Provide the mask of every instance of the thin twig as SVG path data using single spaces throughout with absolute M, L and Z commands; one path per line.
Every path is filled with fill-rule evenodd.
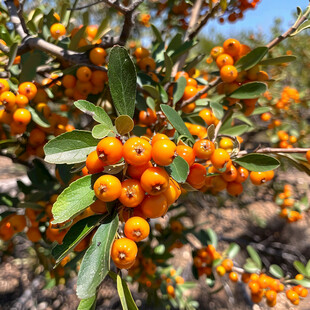
M 222 118 L 217 125 L 215 129 L 213 141 L 215 141 L 216 140 L 220 129 L 223 124 L 227 120 L 231 117 L 233 113 L 233 109 L 228 109 L 230 110 L 227 110 Z
M 10 48 L 9 47 L 5 45 L 0 42 L 0 51 L 1 51 L 6 54 L 8 54 L 10 50 Z

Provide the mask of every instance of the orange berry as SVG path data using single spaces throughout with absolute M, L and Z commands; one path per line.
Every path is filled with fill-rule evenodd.
M 250 279 L 251 274 L 245 272 L 243 273 L 241 278 L 242 282 L 247 283 L 251 280 Z
M 228 182 L 232 182 L 235 181 L 238 175 L 237 169 L 236 169 L 234 165 L 230 165 L 222 175 L 223 179 Z
M 230 156 L 227 151 L 223 150 L 225 149 L 217 148 L 213 153 L 210 158 L 211 162 L 215 169 L 222 169 L 226 165 L 230 162 Z
M 229 272 L 232 271 L 233 263 L 234 262 L 230 259 L 224 259 L 221 264 L 225 269 L 228 273 Z
M 150 71 L 154 71 L 156 68 L 156 64 L 153 58 L 149 56 L 147 56 L 138 61 L 138 66 L 139 66 L 141 70 L 149 72 Z
M 104 137 L 98 144 L 96 149 L 98 157 L 102 161 L 104 165 L 112 165 L 117 163 L 122 158 L 123 154 L 123 147 L 122 142 L 118 139 L 114 137 Z
M 41 129 L 35 128 L 31 130 L 30 133 L 28 141 L 29 144 L 33 146 L 38 146 L 44 143 L 45 139 L 46 139 L 46 135 Z
M 198 91 L 196 87 L 189 85 L 185 87 L 184 92 L 182 99 L 185 100 L 187 100 L 191 98 L 196 95 Z
M 198 84 L 196 80 L 192 78 L 187 78 L 187 86 L 192 86 L 197 88 Z
M 98 26 L 96 25 L 88 25 L 86 28 L 86 33 L 88 37 L 92 40 L 96 35 L 98 30 Z
M 210 53 L 212 58 L 215 59 L 220 55 L 224 53 L 224 48 L 220 46 L 215 46 L 217 47 L 213 47 Z
M 218 56 L 216 60 L 216 65 L 217 63 L 218 68 L 222 68 L 223 66 L 230 65 L 230 66 L 234 64 L 234 60 L 230 55 L 226 54 L 222 54 Z
M 98 199 L 90 205 L 90 208 L 93 212 L 101 214 L 106 213 L 108 211 L 106 205 L 107 204 L 99 199 Z
M 138 249 L 136 243 L 130 239 L 126 238 L 122 238 L 115 240 L 112 245 L 111 252 L 111 257 L 115 264 L 117 268 L 124 269 L 128 269 L 132 266 L 135 261 L 138 251 Z
M 99 70 L 94 70 L 96 71 L 93 71 L 91 76 L 91 80 L 90 80 L 93 85 L 98 86 L 103 86 L 104 83 L 108 81 L 108 79 L 107 72 Z
M 42 114 L 45 118 L 49 118 L 51 115 L 51 110 L 49 106 L 45 103 L 38 103 L 35 107 L 36 111 L 37 111 Z M 55 114 L 54 115 L 55 117 Z
M 29 82 L 25 82 L 21 84 L 20 84 L 18 88 L 19 95 L 20 94 L 24 95 L 30 100 L 31 100 L 36 96 L 37 92 L 37 88 L 33 83 Z
M 168 206 L 169 206 L 176 201 L 179 197 L 181 193 L 180 187 L 177 182 L 170 178 L 168 189 L 164 191 L 164 194 L 166 198 Z
M 182 76 L 187 80 L 189 77 L 188 73 L 184 71 L 180 71 L 176 73 L 175 77 L 175 81 L 176 81 Z
M 148 57 L 150 54 L 149 50 L 143 47 L 139 47 L 135 49 L 134 55 L 135 57 L 140 59 L 143 58 Z
M 296 280 L 303 280 L 304 278 L 305 277 L 301 274 L 297 274 L 295 277 Z
M 40 230 L 36 227 L 29 227 L 27 232 L 26 233 L 27 237 L 30 241 L 36 243 L 34 242 L 39 242 L 41 239 L 42 238 Z
M 16 99 L 16 98 L 15 94 L 10 91 L 5 91 L 1 93 L 0 98 L 0 105 L 4 105 L 7 110 L 13 110 L 11 109 L 15 107 Z
M 253 170 L 250 174 L 250 179 L 252 183 L 253 184 L 258 186 L 263 184 L 267 182 L 266 175 L 266 173 L 264 172 L 254 172 Z
M 94 184 L 94 191 L 97 198 L 105 202 L 108 202 L 113 201 L 119 198 L 122 192 L 121 181 L 120 183 L 119 179 L 114 176 L 110 175 L 104 175 L 100 177 L 99 177 Z
M 235 180 L 236 182 L 241 183 L 245 181 L 248 177 L 249 175 L 249 171 L 246 169 L 240 166 L 241 167 L 238 167 L 237 171 L 238 175 L 237 173 L 237 178 Z
M 150 231 L 150 227 L 147 221 L 144 219 L 140 217 L 132 217 L 126 221 L 124 228 L 124 233 L 126 237 L 136 242 L 138 242 L 144 240 L 149 235 Z
M 229 279 L 233 282 L 238 282 L 238 274 L 235 272 L 230 272 L 229 275 Z
M 162 216 L 167 212 L 168 206 L 166 198 L 164 194 L 160 194 L 155 196 L 148 195 L 143 201 L 141 205 L 141 209 L 144 215 L 148 218 L 157 218 Z
M 144 139 L 143 139 L 136 137 L 132 137 L 126 141 L 123 147 L 123 156 L 126 162 L 134 166 L 139 166 L 147 164 L 151 159 L 152 148 L 149 142 Z
M 220 267 L 219 265 L 216 269 L 216 273 L 217 272 L 219 276 L 224 276 L 226 272 L 225 268 L 224 267 L 220 265 Z
M 76 84 L 76 80 L 75 76 L 67 74 L 68 75 L 64 75 L 62 79 L 62 84 L 65 88 L 69 89 L 67 88 L 74 88 Z
M 200 188 L 204 185 L 206 176 L 206 168 L 202 165 L 198 163 L 194 163 L 190 168 L 190 171 L 186 181 L 192 186 L 199 189 Z
M 13 118 L 14 122 L 18 123 L 22 125 L 28 125 L 30 123 L 31 119 L 31 114 L 28 110 L 23 108 L 18 108 L 13 114 Z
M 141 177 L 141 185 L 144 191 L 151 195 L 158 195 L 162 193 L 167 190 L 169 183 L 169 176 L 167 172 L 162 168 L 158 167 L 152 167 L 147 169 L 143 172 L 143 173 Z
M 178 156 L 182 157 L 188 164 L 190 167 L 195 161 L 195 154 L 193 148 L 190 147 L 186 145 L 178 145 L 176 148 L 176 152 Z
M 140 111 L 139 114 L 139 122 L 144 125 L 149 125 L 154 124 L 157 120 L 156 112 L 153 110 L 149 108 L 147 108 L 147 111 Z
M 145 195 L 144 191 L 140 184 L 141 183 L 137 180 L 131 179 L 127 179 L 121 183 L 122 189 L 121 194 L 119 198 L 119 200 L 124 206 L 133 208 L 134 207 L 138 206 L 143 200 Z
M 306 152 L 306 158 L 309 164 L 310 162 L 310 150 Z
M 167 288 L 167 294 L 172 297 L 176 296 L 175 295 L 175 290 L 173 286 L 172 285 L 168 285 Z
M 107 55 L 106 51 L 102 48 L 100 47 L 96 47 L 91 50 L 89 55 L 90 61 L 94 64 L 98 66 L 102 66 L 104 64 L 106 55 Z
M 196 141 L 193 147 L 193 150 L 196 157 L 202 159 L 206 159 L 204 160 L 210 159 L 211 156 L 215 150 L 215 148 L 214 143 L 209 140 L 205 139 L 201 139 L 201 140 Z
M 241 45 L 239 41 L 235 39 L 228 39 L 223 43 L 223 47 L 225 52 L 226 53 L 232 56 L 238 56 L 239 54 Z
M 227 185 L 226 189 L 229 194 L 233 196 L 239 196 L 243 191 L 243 187 L 241 183 L 233 182 L 229 182 Z
M 160 140 L 153 144 L 152 149 L 152 158 L 156 164 L 160 165 L 161 166 L 167 166 L 171 164 L 176 156 L 176 147 L 175 143 L 170 140 L 165 139 L 167 140 Z
M 230 65 L 224 65 L 220 70 L 220 75 L 223 81 L 229 83 L 235 81 L 238 75 L 238 71 L 237 70 L 234 66 Z
M 8 221 L 11 225 L 11 226 L 15 232 L 19 232 L 23 231 L 26 226 L 26 219 L 24 215 L 13 214 L 8 220 Z
M 66 34 L 66 28 L 60 23 L 57 23 L 53 24 L 50 28 L 50 32 L 52 37 L 56 40 L 57 40 L 62 36 Z
M 217 119 L 216 118 L 211 110 L 207 108 L 204 108 L 206 109 L 202 109 L 199 113 L 199 116 L 205 121 L 208 126 L 210 126 L 210 125 L 215 123 Z
M 27 107 L 27 105 L 29 101 L 27 97 L 23 95 L 19 94 L 17 94 L 15 98 L 16 99 L 15 102 L 18 108 L 24 108 L 26 105 Z
M 136 179 L 140 180 L 141 177 L 144 171 L 149 168 L 153 167 L 152 163 L 150 162 L 147 163 L 143 165 L 138 166 L 128 165 L 126 173 L 127 173 L 127 175 L 134 179 Z
M 96 151 L 92 151 L 87 157 L 86 162 L 86 167 L 88 171 L 89 174 L 93 174 L 102 172 L 104 169 L 104 163 L 100 160 Z
M 81 67 L 77 70 L 76 75 L 79 81 L 80 80 L 82 82 L 86 82 L 90 80 L 91 78 L 92 72 L 88 67 L 84 66 Z
M 253 280 L 249 282 L 248 285 L 250 290 L 252 294 L 256 294 L 259 293 L 260 289 L 259 283 L 257 281 L 253 281 Z
M 0 94 L 5 91 L 9 91 L 10 87 L 8 81 L 4 79 L 0 79 Z

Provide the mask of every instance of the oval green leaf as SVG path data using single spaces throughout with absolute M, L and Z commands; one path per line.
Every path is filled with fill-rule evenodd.
M 118 216 L 119 215 L 115 214 L 110 216 L 100 225 L 93 238 L 90 246 L 86 252 L 82 261 L 80 269 L 78 276 L 77 285 L 77 293 L 78 297 L 82 299 L 89 298 L 95 295 L 97 288 L 104 279 L 108 273 L 110 269 L 110 257 L 111 247 L 115 237 L 118 228 L 119 220 Z
M 52 210 L 53 218 L 54 216 L 53 224 L 62 223 L 68 220 L 73 218 L 85 209 L 96 200 L 93 188 L 94 176 L 88 175 L 79 179 L 72 183 L 58 196 L 57 200 L 53 206 Z
M 277 65 L 285 63 L 288 63 L 296 60 L 297 58 L 296 56 L 292 55 L 283 55 L 285 56 L 281 56 L 273 58 L 266 59 L 261 61 L 259 64 L 264 66 L 273 65 Z
M 87 131 L 79 130 L 72 130 L 74 131 L 64 133 L 49 141 L 44 147 L 45 157 L 45 161 L 49 163 L 62 164 L 71 164 L 78 163 L 86 161 L 87 155 L 91 152 L 95 150 L 97 145 L 99 141 L 92 136 L 91 132 Z
M 268 52 L 268 48 L 264 46 L 262 46 L 254 49 L 250 52 L 238 60 L 236 64 L 235 65 L 239 71 L 249 70 L 249 69 L 253 67 L 260 62 L 263 58 Z
M 108 69 L 109 86 L 114 105 L 117 111 L 121 115 L 128 115 L 133 118 L 135 108 L 136 88 L 137 76 L 134 64 L 127 51 L 124 47 L 119 46 L 115 46 L 110 50 Z
M 284 276 L 283 269 L 282 271 L 281 267 L 275 264 L 273 264 L 269 267 L 269 271 L 274 277 L 279 278 L 283 278 Z
M 127 115 L 122 115 L 118 117 L 117 117 L 115 121 L 115 126 L 117 130 L 117 131 L 120 135 L 124 135 L 132 131 L 134 127 L 134 122 L 132 118 Z
M 262 268 L 262 263 L 260 258 L 258 254 L 255 249 L 251 246 L 250 245 L 246 248 L 252 260 L 258 269 L 261 270 Z
M 252 153 L 244 156 L 240 158 L 234 159 L 234 162 L 247 169 L 250 171 L 261 172 L 270 171 L 268 170 L 273 170 L 279 167 L 280 163 L 276 158 L 263 154 L 256 154 Z
M 179 183 L 183 183 L 186 181 L 189 171 L 189 166 L 187 162 L 180 156 L 178 156 L 173 160 L 172 164 L 167 167 L 166 168 L 172 178 Z
M 229 97 L 237 99 L 253 99 L 258 97 L 267 90 L 267 86 L 265 83 L 261 82 L 251 82 L 243 85 L 227 96 Z
M 184 92 L 187 82 L 185 77 L 181 76 L 176 82 L 174 86 L 173 93 L 173 104 L 175 105 L 183 96 Z

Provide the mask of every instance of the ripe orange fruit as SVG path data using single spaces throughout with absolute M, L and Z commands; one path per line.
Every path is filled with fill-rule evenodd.
M 182 98 L 183 100 L 187 100 L 191 98 L 196 95 L 198 91 L 196 87 L 189 85 L 185 87 L 184 93 Z
M 86 167 L 88 171 L 89 174 L 93 174 L 102 172 L 104 169 L 105 164 L 100 160 L 96 151 L 92 151 L 87 157 L 86 162 Z
M 175 77 L 175 81 L 176 81 L 182 76 L 186 78 L 184 79 L 188 79 L 189 77 L 188 73 L 184 71 L 180 71 L 176 73 Z
M 229 275 L 229 279 L 233 282 L 238 282 L 238 274 L 235 272 L 230 272 Z
M 91 79 L 91 83 L 96 86 L 102 86 L 106 81 L 107 83 L 108 79 L 107 72 L 99 70 L 96 70 L 92 72 Z
M 57 23 L 53 24 L 50 28 L 50 32 L 52 37 L 56 40 L 57 40 L 62 36 L 66 34 L 66 28 L 60 23 Z
M 15 102 L 17 106 L 17 107 L 22 108 L 24 108 L 29 103 L 29 99 L 24 95 L 20 94 L 17 94 L 15 98 L 16 99 Z
M 218 68 L 222 68 L 224 66 L 228 65 L 232 65 L 234 64 L 234 60 L 230 55 L 226 54 L 222 54 L 218 56 L 216 60 L 216 65 L 217 63 Z
M 229 83 L 235 81 L 238 75 L 238 71 L 237 71 L 236 67 L 235 67 L 231 65 L 224 65 L 220 70 L 220 75 L 223 81 Z
M 35 147 L 40 145 L 44 143 L 46 136 L 46 135 L 42 130 L 38 128 L 31 129 L 28 141 L 29 144 Z
M 123 147 L 122 142 L 118 139 L 114 137 L 104 137 L 98 144 L 96 149 L 98 157 L 102 161 L 104 165 L 112 165 L 117 163 L 122 158 L 123 152 Z
M 8 81 L 4 79 L 0 79 L 0 94 L 5 91 L 9 91 L 10 87 Z
M 306 158 L 309 164 L 310 162 L 310 150 L 306 152 Z
M 219 265 L 216 269 L 216 273 L 217 272 L 219 276 L 224 276 L 226 272 L 225 268 L 224 267 L 220 265 L 220 267 Z
M 152 158 L 156 164 L 157 164 L 161 166 L 167 166 L 171 164 L 176 156 L 176 147 L 175 143 L 170 140 L 166 139 L 164 140 L 160 140 L 153 144 L 152 149 Z
M 195 188 L 199 189 L 200 188 L 204 185 L 206 176 L 206 168 L 202 165 L 198 163 L 194 163 L 190 168 L 190 171 L 186 181 L 192 186 Z
M 134 56 L 139 59 L 144 58 L 149 56 L 150 54 L 149 50 L 143 47 L 140 47 L 136 48 L 136 49 L 134 53 Z
M 79 80 L 83 82 L 86 82 L 90 80 L 91 78 L 92 72 L 88 67 L 84 66 L 81 67 L 77 70 L 76 75 L 78 79 Z
M 162 216 L 167 212 L 168 206 L 167 201 L 165 195 L 161 193 L 161 194 L 155 196 L 149 195 L 144 199 L 141 205 L 141 209 L 144 215 L 148 218 L 157 218 Z
M 234 165 L 230 165 L 222 175 L 223 179 L 228 182 L 232 182 L 235 181 L 238 175 L 237 169 L 236 169 Z
M 19 94 L 24 95 L 30 100 L 31 100 L 36 96 L 37 92 L 37 88 L 33 83 L 29 82 L 23 82 L 23 83 L 19 85 L 18 90 Z
M 210 159 L 211 156 L 215 150 L 215 147 L 213 142 L 207 139 L 203 139 L 196 141 L 193 147 L 193 150 L 196 157 L 202 159 L 206 159 L 204 160 Z
M 256 172 L 252 171 L 250 174 L 250 178 L 251 182 L 255 185 L 259 185 L 258 186 L 263 184 L 267 182 L 266 175 L 266 173 L 264 172 Z
M 150 71 L 154 71 L 156 68 L 156 64 L 153 58 L 149 56 L 143 58 L 138 61 L 138 66 L 139 66 L 141 70 L 149 72 Z
M 234 56 L 238 56 L 240 52 L 240 49 L 241 45 L 239 41 L 235 39 L 228 39 L 223 43 L 223 47 L 225 52 L 226 53 L 234 57 Z
M 139 181 L 134 179 L 127 179 L 121 183 L 122 189 L 121 194 L 119 198 L 119 200 L 124 206 L 133 208 L 134 207 L 138 206 L 143 200 L 145 195 L 145 193 Z
M 180 187 L 176 181 L 171 178 L 170 177 L 169 185 L 167 190 L 165 190 L 163 194 L 165 195 L 167 202 L 168 206 L 169 206 L 176 201 L 179 197 L 181 193 L 181 191 Z
M 146 169 L 143 173 L 141 177 L 141 185 L 144 191 L 151 195 L 158 195 L 167 190 L 169 183 L 169 176 L 168 174 L 163 168 L 159 167 L 153 167 Z
M 182 157 L 188 164 L 190 167 L 195 161 L 195 154 L 193 148 L 190 147 L 186 145 L 178 145 L 176 148 L 176 152 L 178 156 Z
M 89 55 L 90 61 L 94 64 L 98 66 L 102 66 L 104 64 L 106 55 L 107 55 L 106 51 L 102 48 L 100 47 L 96 47 L 91 50 Z
M 226 164 L 226 169 L 230 160 L 230 156 L 227 151 L 223 150 L 225 149 L 217 148 L 212 154 L 210 158 L 211 162 L 215 169 L 222 169 Z
M 74 75 L 66 74 L 68 75 L 64 75 L 62 79 L 62 85 L 66 88 L 74 88 L 76 84 L 76 79 Z
M 13 114 L 13 118 L 14 122 L 18 123 L 22 125 L 28 125 L 30 123 L 31 119 L 31 114 L 28 110 L 23 108 L 18 108 Z
M 141 177 L 144 171 L 149 168 L 153 166 L 151 162 L 149 162 L 143 165 L 138 166 L 128 165 L 126 173 L 127 173 L 127 175 L 134 179 L 136 179 L 140 180 Z
M 126 221 L 124 228 L 124 233 L 126 237 L 136 242 L 138 242 L 144 240 L 149 235 L 150 231 L 150 227 L 147 221 L 144 219 L 140 217 L 132 217 Z
M 241 183 L 233 182 L 229 182 L 227 185 L 226 189 L 229 194 L 233 196 L 239 196 L 243 191 L 243 187 Z
M 42 238 L 40 230 L 36 227 L 29 227 L 27 232 L 26 233 L 27 237 L 30 241 L 36 243 L 34 242 L 39 242 L 41 239 Z
M 111 252 L 111 257 L 115 264 L 117 268 L 124 269 L 129 269 L 134 263 L 137 255 L 138 249 L 136 243 L 130 239 L 126 238 L 121 238 L 116 240 L 115 240 L 112 245 Z
M 134 166 L 139 166 L 147 164 L 151 159 L 151 156 L 152 148 L 149 142 L 144 139 L 142 139 L 137 137 L 133 137 L 129 139 L 128 139 L 123 146 L 123 156 L 126 162 Z
M 97 198 L 105 202 L 108 202 L 113 201 L 119 198 L 121 194 L 122 190 L 121 183 L 117 177 L 110 175 L 104 175 L 100 177 L 99 177 L 94 184 L 94 191 Z
M 246 169 L 240 166 L 239 168 L 238 166 L 237 173 L 238 173 L 236 178 L 235 181 L 239 183 L 241 183 L 245 181 L 248 177 L 249 175 L 249 171 Z
M 153 110 L 149 108 L 147 108 L 147 111 L 143 111 L 143 110 L 139 112 L 139 122 L 144 125 L 148 125 L 148 126 L 155 123 L 157 120 L 156 112 Z
M 220 55 L 224 53 L 224 48 L 220 46 L 215 46 L 217 47 L 213 47 L 210 53 L 212 58 L 215 59 Z

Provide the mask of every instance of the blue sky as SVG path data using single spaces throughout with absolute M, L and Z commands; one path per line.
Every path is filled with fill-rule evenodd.
M 292 12 L 296 12 L 296 7 L 300 6 L 304 11 L 309 4 L 309 0 L 261 0 L 255 10 L 247 10 L 243 19 L 239 20 L 235 23 L 231 23 L 225 22 L 223 25 L 217 22 L 213 22 L 206 26 L 203 30 L 204 35 L 208 36 L 208 33 L 212 33 L 212 29 L 215 29 L 216 32 L 221 33 L 225 35 L 232 35 L 236 34 L 242 30 L 259 30 L 263 33 L 267 34 L 275 18 L 281 18 L 283 21 L 283 25 L 285 28 L 291 25 L 293 21 Z

